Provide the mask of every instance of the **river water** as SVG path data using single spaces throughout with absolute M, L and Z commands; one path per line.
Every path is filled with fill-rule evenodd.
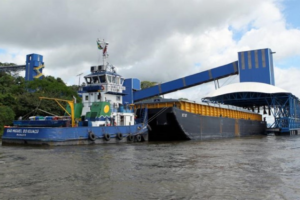
M 211 199 L 216 200 L 231 199 L 300 199 L 300 136 L 286 137 L 266 136 L 268 137 L 256 137 L 208 141 L 202 142 L 198 141 L 168 142 L 159 143 L 155 142 L 128 144 L 116 144 L 81 146 L 45 147 L 11 146 L 0 146 L 0 199 L 121 199 Z

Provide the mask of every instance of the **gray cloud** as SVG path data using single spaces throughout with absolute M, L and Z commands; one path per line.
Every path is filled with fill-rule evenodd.
M 47 72 L 54 76 L 60 76 L 68 83 L 77 83 L 76 75 L 80 72 L 88 72 L 89 66 L 98 63 L 101 52 L 96 49 L 96 38 L 105 39 L 110 42 L 109 49 L 111 63 L 117 66 L 120 73 L 127 77 L 136 77 L 142 80 L 150 80 L 160 82 L 164 82 L 210 68 L 225 64 L 237 59 L 237 52 L 251 47 L 258 36 L 252 33 L 247 35 L 238 43 L 232 39 L 232 32 L 228 31 L 229 26 L 234 26 L 238 30 L 242 30 L 254 21 L 266 24 L 262 18 L 270 19 L 269 14 L 263 9 L 271 7 L 277 11 L 273 0 L 264 1 L 256 0 L 249 1 L 231 0 L 226 1 L 214 0 L 207 1 L 203 0 L 184 1 L 180 0 L 129 0 L 125 1 L 119 0 L 100 1 L 96 0 L 77 1 L 67 0 L 62 1 L 48 0 L 22 0 L 0 1 L 0 25 L 1 29 L 0 40 L 0 48 L 9 49 L 14 49 L 18 55 L 18 49 L 22 50 L 21 55 L 34 52 L 44 55 Z M 263 43 L 268 45 L 268 39 Z M 200 66 L 195 67 L 196 62 Z M 251 40 L 251 44 L 246 42 Z

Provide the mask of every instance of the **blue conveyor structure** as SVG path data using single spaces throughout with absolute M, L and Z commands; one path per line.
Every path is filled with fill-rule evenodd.
M 133 93 L 133 97 L 134 101 L 138 101 L 159 95 L 162 95 L 179 90 L 188 88 L 205 83 L 222 78 L 229 76 L 238 74 L 238 62 L 236 61 L 237 62 L 230 63 L 226 65 L 215 68 L 188 76 L 171 81 L 148 88 L 138 91 L 137 91 Z
M 152 87 L 141 90 L 137 89 L 130 90 L 126 90 L 126 94 L 129 94 L 124 98 L 124 102 L 133 103 L 145 99 L 160 95 L 162 95 L 179 90 L 185 89 L 191 87 L 226 77 L 239 74 L 240 82 L 258 82 L 265 83 L 273 85 L 275 84 L 274 76 L 272 51 L 268 48 L 262 49 L 248 51 L 238 52 L 238 61 L 233 62 L 228 64 L 195 74 L 188 76 L 164 83 L 156 85 Z M 130 80 L 125 80 L 124 86 L 127 88 L 131 86 L 130 82 L 133 82 Z

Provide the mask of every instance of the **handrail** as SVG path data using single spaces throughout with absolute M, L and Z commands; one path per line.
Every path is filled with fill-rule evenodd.
M 71 115 L 71 121 L 72 127 L 75 127 L 75 121 L 74 106 L 74 101 L 72 100 L 67 100 L 54 98 L 44 97 L 39 97 L 39 99 L 44 100 L 42 99 L 49 100 L 54 100 L 70 117 Z M 71 110 L 71 114 L 61 105 L 59 101 L 63 102 L 67 102 L 69 105 Z

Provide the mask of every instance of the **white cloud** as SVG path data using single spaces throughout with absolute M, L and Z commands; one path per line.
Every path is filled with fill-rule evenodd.
M 275 67 L 274 74 L 275 72 L 275 82 L 276 86 L 277 86 L 290 92 L 299 98 L 300 97 L 300 93 L 298 85 L 298 81 L 300 76 L 300 65 L 297 66 L 299 67 L 292 67 L 283 69 Z
M 109 50 L 111 63 L 118 67 L 118 72 L 127 77 L 134 77 L 144 80 L 164 82 L 223 65 L 236 60 L 238 51 L 269 47 L 278 53 L 274 55 L 275 63 L 300 54 L 300 30 L 287 28 L 285 19 L 282 13 L 282 0 L 262 0 L 243 1 L 237 0 L 217 1 L 167 1 L 119 1 L 115 0 L 107 1 L 62 1 L 57 7 L 57 2 L 52 0 L 37 1 L 16 1 L 12 0 L 0 2 L 0 24 L 2 31 L 0 37 L 1 49 L 6 49 L 8 53 L 4 55 L 0 53 L 0 61 L 14 62 L 20 64 L 24 63 L 26 54 L 35 53 L 43 55 L 46 67 L 43 74 L 62 78 L 67 84 L 78 84 L 77 74 L 83 72 L 88 73 L 91 65 L 100 64 L 99 57 L 101 52 L 96 49 L 96 38 L 104 38 L 110 42 Z M 187 96 L 191 99 L 197 100 L 204 93 L 214 88 L 213 83 L 207 84 L 172 94 L 168 96 L 181 97 Z M 290 69 L 275 69 L 276 85 L 296 92 L 293 77 L 288 80 L 284 80 L 281 75 L 284 74 L 288 75 Z M 239 41 L 234 40 L 235 32 L 242 34 Z M 298 74 L 297 65 L 294 69 L 294 74 Z M 224 83 L 227 79 L 219 81 Z

